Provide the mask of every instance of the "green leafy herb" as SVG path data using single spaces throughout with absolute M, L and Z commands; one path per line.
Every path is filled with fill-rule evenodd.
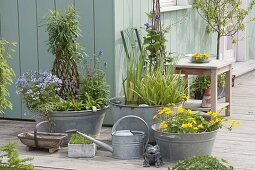
M 176 166 L 171 169 L 174 170 L 232 170 L 235 169 L 231 166 L 227 165 L 227 161 L 223 160 L 219 160 L 216 158 L 209 156 L 197 156 L 181 161 L 179 161 Z M 170 168 L 167 169 L 170 170 Z
M 10 143 L 6 145 L 0 146 L 0 169 L 7 170 L 34 170 L 34 166 L 32 164 L 26 163 L 29 162 L 34 158 L 29 158 L 21 159 L 19 158 L 19 154 L 17 150 L 16 151 L 17 143 L 15 142 L 10 142 Z M 7 162 L 3 161 L 4 158 L 7 158 Z
M 92 144 L 92 142 L 76 133 L 74 135 L 73 133 L 69 142 L 71 144 Z M 94 138 L 95 136 L 88 134 L 87 135 Z
M 14 48 L 16 45 L 16 43 L 9 43 L 8 41 L 1 39 L 0 40 L 0 114 L 3 113 L 6 108 L 8 108 L 12 109 L 12 104 L 8 98 L 10 94 L 7 88 L 7 87 L 13 83 L 13 78 L 15 74 L 12 68 L 10 67 L 8 59 L 12 59 L 12 55 L 11 52 L 14 52 L 13 46 Z

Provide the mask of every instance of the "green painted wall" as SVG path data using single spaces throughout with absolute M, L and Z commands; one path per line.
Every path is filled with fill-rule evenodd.
M 81 28 L 83 36 L 79 40 L 86 49 L 87 53 L 92 56 L 100 50 L 103 50 L 109 66 L 107 72 L 108 81 L 111 85 L 111 90 L 114 96 L 114 69 L 114 18 L 113 1 L 109 0 L 105 1 L 106 0 L 0 0 L 0 36 L 9 41 L 14 41 L 18 43 L 14 57 L 11 63 L 15 71 L 16 76 L 15 80 L 26 71 L 35 70 L 41 71 L 48 70 L 51 68 L 54 58 L 51 54 L 47 52 L 47 41 L 48 37 L 43 21 L 43 17 L 49 14 L 49 9 L 63 9 L 72 4 L 76 6 L 80 16 Z M 11 100 L 14 106 L 14 110 L 6 110 L 4 117 L 8 118 L 29 119 L 33 119 L 33 114 L 30 113 L 17 94 L 14 86 L 9 88 L 11 95 Z
M 125 55 L 120 34 L 121 30 L 133 27 L 139 28 L 144 27 L 144 23 L 148 22 L 145 12 L 149 12 L 151 8 L 152 0 L 0 0 L 0 36 L 10 41 L 16 41 L 18 44 L 14 58 L 11 62 L 17 77 L 26 71 L 35 70 L 42 71 L 51 68 L 52 62 L 54 58 L 51 54 L 47 52 L 47 35 L 43 21 L 43 17 L 47 15 L 50 9 L 64 9 L 70 4 L 75 5 L 80 16 L 81 28 L 83 35 L 79 40 L 86 49 L 87 53 L 92 56 L 100 50 L 104 50 L 104 60 L 108 62 L 107 75 L 107 80 L 111 87 L 112 96 L 118 96 L 122 95 L 122 89 L 121 84 Z M 187 53 L 203 52 L 214 53 L 216 49 L 215 36 L 208 35 L 205 31 L 205 24 L 195 10 L 191 9 L 182 10 L 162 13 L 161 18 L 164 26 L 172 25 L 172 29 L 167 35 L 168 43 L 166 48 L 172 52 L 175 52 L 176 56 L 182 56 Z M 34 116 L 28 111 L 18 95 L 16 94 L 14 86 L 10 87 L 11 95 L 11 99 L 14 105 L 14 110 L 6 110 L 5 117 L 9 118 L 30 119 Z M 254 39 L 253 35 L 254 31 L 254 23 L 249 23 L 246 30 L 249 36 L 246 41 L 248 45 L 247 52 L 250 58 L 254 57 L 255 50 L 253 50 Z M 109 112 L 105 122 L 108 124 L 111 123 L 111 117 Z M 143 37 L 144 32 L 142 28 L 141 33 Z M 252 16 L 255 16 L 255 12 L 253 12 Z

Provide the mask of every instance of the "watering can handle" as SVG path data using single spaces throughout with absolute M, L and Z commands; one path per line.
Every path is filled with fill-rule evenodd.
M 147 138 L 146 144 L 145 146 L 145 150 L 147 146 L 149 141 L 149 136 L 150 132 L 149 131 L 149 127 L 147 123 L 140 117 L 133 115 L 127 115 L 129 116 L 125 116 L 121 118 L 113 125 L 112 130 L 112 135 L 116 132 L 116 128 L 122 120 L 123 120 L 127 118 L 135 118 L 140 120 L 141 121 L 146 125 L 147 129 L 147 135 L 148 133 Z

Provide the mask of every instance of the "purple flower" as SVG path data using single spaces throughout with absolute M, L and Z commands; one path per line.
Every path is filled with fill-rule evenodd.
M 153 27 L 148 23 L 147 23 L 145 24 L 144 24 L 146 28 L 147 31 L 149 29 Z
M 106 61 L 102 64 L 106 67 L 108 63 L 106 62 L 108 61 Z
M 101 49 L 98 54 L 98 58 L 99 57 L 103 55 L 103 50 Z
M 160 16 L 158 15 L 157 14 L 154 18 L 155 21 L 160 21 Z
M 95 72 L 94 71 L 90 71 L 87 73 L 87 77 L 91 77 L 89 78 L 93 77 L 93 76 Z

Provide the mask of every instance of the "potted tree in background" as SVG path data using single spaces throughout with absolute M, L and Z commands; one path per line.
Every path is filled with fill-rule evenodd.
M 10 67 L 9 62 L 8 60 L 12 58 L 11 52 L 14 52 L 13 46 L 14 48 L 16 45 L 16 43 L 10 43 L 7 41 L 3 39 L 0 39 L 0 117 L 6 108 L 8 108 L 12 109 L 12 104 L 8 99 L 8 98 L 10 94 L 7 88 L 7 87 L 13 83 L 13 78 L 15 74 L 12 68 Z
M 55 59 L 53 65 L 52 72 L 48 72 L 46 71 L 42 73 L 34 72 L 25 73 L 16 83 L 19 92 L 25 100 L 29 109 L 40 114 L 37 121 L 41 121 L 42 118 L 46 119 L 52 122 L 52 131 L 60 133 L 70 129 L 78 129 L 89 134 L 98 135 L 100 131 L 108 104 L 109 89 L 106 83 L 105 75 L 103 70 L 99 69 L 99 65 L 93 65 L 92 68 L 85 66 L 89 58 L 93 60 L 95 59 L 84 55 L 84 54 L 77 40 L 80 35 L 79 23 L 75 8 L 71 5 L 63 13 L 54 9 L 46 19 L 47 30 L 49 34 L 49 51 L 55 55 Z M 102 55 L 102 52 L 99 53 L 96 60 Z M 81 66 L 76 63 L 81 63 Z
M 238 31 L 241 31 L 245 29 L 244 21 L 246 16 L 248 15 L 248 10 L 244 9 L 241 8 L 242 2 L 241 0 L 196 0 L 193 4 L 193 8 L 197 9 L 197 10 L 199 14 L 207 23 L 207 32 L 212 33 L 216 32 L 217 36 L 217 59 L 219 59 L 220 55 L 220 43 L 221 37 L 226 36 L 231 36 L 234 43 L 238 40 L 235 37 Z

